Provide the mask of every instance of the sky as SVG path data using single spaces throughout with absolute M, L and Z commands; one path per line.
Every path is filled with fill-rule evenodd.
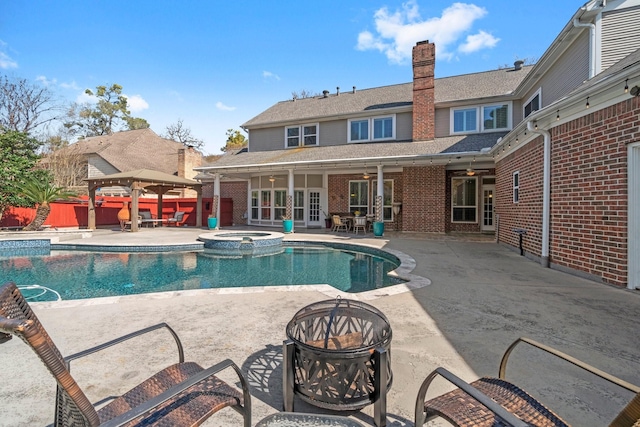
M 61 99 L 70 102 L 91 102 L 83 92 L 101 85 L 120 84 L 127 95 L 132 116 L 145 118 L 156 133 L 162 135 L 168 126 L 181 120 L 195 137 L 204 141 L 203 154 L 220 154 L 228 129 L 241 130 L 241 125 L 279 101 L 290 99 L 294 92 L 346 91 L 406 83 L 412 80 L 411 49 L 417 41 L 428 40 L 436 44 L 436 78 L 486 71 L 512 65 L 518 59 L 533 61 L 539 58 L 586 0 L 543 0 L 520 2 L 509 0 L 479 0 L 460 2 L 441 0 L 277 0 L 186 1 L 152 0 L 13 0 L 0 2 L 0 74 L 26 79 L 46 86 Z

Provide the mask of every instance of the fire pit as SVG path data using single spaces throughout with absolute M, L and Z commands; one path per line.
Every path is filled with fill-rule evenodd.
M 390 352 L 392 330 L 387 318 L 376 308 L 362 302 L 343 299 L 337 299 L 318 302 L 305 307 L 297 312 L 286 328 L 287 339 L 283 346 L 283 386 L 285 411 L 293 412 L 294 394 L 310 404 L 323 408 L 335 410 L 357 410 L 374 403 L 374 423 L 379 427 L 386 426 L 386 394 L 392 383 Z

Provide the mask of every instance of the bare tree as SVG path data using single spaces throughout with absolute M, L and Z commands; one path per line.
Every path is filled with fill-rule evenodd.
M 315 93 L 309 90 L 303 89 L 299 91 L 292 91 L 292 98 L 295 99 L 301 99 L 314 97 L 320 95 L 319 93 Z
M 88 175 L 88 162 L 79 144 L 70 144 L 59 135 L 48 136 L 44 149 L 43 156 L 39 162 L 38 167 L 49 171 L 52 178 L 52 183 L 55 187 L 59 187 L 73 191 L 79 194 L 87 192 L 86 185 L 83 181 Z
M 169 139 L 180 143 L 186 146 L 191 146 L 199 150 L 201 150 L 204 145 L 204 141 L 197 138 L 192 135 L 190 128 L 184 126 L 182 119 L 178 119 L 176 123 L 168 125 L 165 130 L 165 132 L 162 136 L 167 139 Z
M 55 98 L 52 92 L 46 87 L 32 83 L 25 79 L 17 78 L 11 78 L 5 75 L 0 77 L 0 126 L 8 130 L 31 134 L 38 128 L 58 119 L 58 115 L 62 112 L 62 106 Z

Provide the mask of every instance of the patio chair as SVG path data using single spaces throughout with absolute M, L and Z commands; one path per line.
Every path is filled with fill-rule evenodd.
M 342 220 L 340 216 L 338 215 L 334 215 L 332 216 L 333 224 L 332 231 L 338 231 L 343 228 L 346 233 L 348 230 L 348 226 L 345 221 L 344 223 Z
M 417 396 L 415 410 L 415 427 L 422 426 L 425 422 L 437 417 L 442 417 L 455 426 L 472 426 L 476 427 L 507 426 L 523 427 L 534 426 L 568 426 L 568 424 L 522 389 L 504 379 L 509 356 L 516 345 L 522 342 L 542 350 L 623 388 L 636 393 L 634 397 L 613 421 L 610 427 L 632 427 L 640 422 L 640 387 L 636 386 L 593 367 L 564 353 L 527 338 L 519 338 L 508 348 L 502 358 L 498 378 L 484 377 L 469 384 L 445 369 L 441 367 L 431 372 L 424 381 Z M 454 390 L 425 402 L 428 387 L 436 376 L 441 376 L 456 386 Z
M 178 212 L 175 212 L 173 217 L 167 219 L 168 226 L 172 224 L 176 226 L 181 225 L 182 225 L 182 223 L 184 218 L 185 212 L 180 211 L 176 211 Z
M 0 344 L 16 335 L 32 348 L 56 380 L 57 386 L 54 426 L 121 426 L 196 426 L 221 409 L 230 406 L 244 416 L 244 427 L 251 427 L 251 402 L 247 383 L 239 368 L 228 359 L 206 369 L 193 362 L 185 362 L 182 345 L 177 335 L 167 324 L 163 323 L 143 329 L 67 357 L 62 356 L 14 283 L 9 283 L 0 287 Z M 166 328 L 173 337 L 177 345 L 179 362 L 166 368 L 121 396 L 104 399 L 99 403 L 112 400 L 97 411 L 70 374 L 71 361 L 86 356 L 127 340 L 161 328 Z M 239 378 L 243 390 L 231 386 L 219 379 L 214 374 L 230 367 L 234 369 Z
M 359 229 L 361 229 L 366 235 L 367 229 L 367 218 L 365 217 L 354 217 L 353 222 L 353 227 L 355 234 L 357 234 Z

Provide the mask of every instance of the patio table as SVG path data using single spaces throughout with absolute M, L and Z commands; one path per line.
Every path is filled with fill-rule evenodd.
M 258 422 L 257 427 L 340 427 L 364 427 L 361 423 L 346 417 L 317 414 L 301 413 L 283 412 L 270 415 Z

